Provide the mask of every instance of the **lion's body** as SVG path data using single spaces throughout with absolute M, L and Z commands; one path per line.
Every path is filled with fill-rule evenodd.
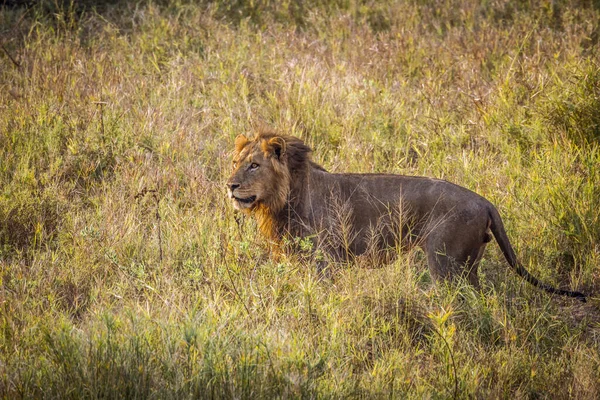
M 400 248 L 420 246 L 426 253 L 433 278 L 447 278 L 460 273 L 466 262 L 468 267 L 476 265 L 489 238 L 490 213 L 493 208 L 487 200 L 468 190 L 445 181 L 420 177 L 377 174 L 334 174 L 312 169 L 306 178 L 306 189 L 303 201 L 292 211 L 290 219 L 296 221 L 290 226 L 303 227 L 299 232 L 289 232 L 293 235 L 317 234 L 321 239 L 319 244 L 337 259 L 345 259 L 350 255 L 359 255 L 369 252 L 395 252 Z M 477 286 L 476 268 L 471 268 L 473 273 L 468 275 L 471 282 Z
M 420 246 L 426 253 L 431 274 L 434 279 L 451 279 L 458 276 L 465 276 L 473 286 L 478 286 L 477 268 L 486 245 L 493 234 L 510 265 L 529 282 L 549 292 L 585 299 L 581 293 L 559 290 L 541 283 L 518 263 L 496 208 L 486 199 L 467 189 L 443 180 L 390 174 L 333 174 L 309 160 L 310 148 L 297 138 L 263 133 L 251 141 L 242 136 L 236 140 L 237 166 L 228 183 L 230 194 L 237 208 L 256 216 L 263 233 L 272 240 L 280 241 L 285 237 L 312 237 L 317 247 L 324 250 L 334 259 L 342 260 L 369 252 L 387 257 L 405 247 Z

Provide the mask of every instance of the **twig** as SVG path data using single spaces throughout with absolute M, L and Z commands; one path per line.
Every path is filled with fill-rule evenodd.
M 21 16 L 19 19 L 11 29 L 1 32 L 2 35 L 8 34 L 9 31 L 13 31 L 11 33 L 12 36 L 16 36 L 16 31 L 17 29 L 31 9 L 32 8 L 28 8 Z M 0 43 L 0 46 L 2 49 L 6 54 L 14 65 L 18 68 L 21 68 L 21 66 L 11 55 L 6 48 L 3 43 Z
M 451 359 L 452 366 L 454 378 L 454 388 L 453 399 L 457 399 L 458 391 L 458 384 L 456 367 L 454 358 L 453 353 L 446 339 L 445 338 L 437 329 L 433 328 L 433 332 L 435 332 L 443 341 L 447 349 Z
M 157 189 L 150 189 L 144 188 L 133 197 L 136 201 L 150 193 L 155 202 L 156 207 L 155 212 L 155 217 L 157 221 L 157 228 L 159 251 L 159 260 L 162 265 L 163 259 L 163 249 L 162 242 L 161 223 L 162 219 L 160 213 L 160 197 Z
M 101 134 L 103 145 L 105 142 L 105 132 L 103 114 L 103 109 L 107 102 L 103 101 L 96 101 L 92 103 L 100 106 L 100 114 L 101 130 Z
M 234 294 L 238 300 L 243 306 L 248 316 L 252 315 L 249 309 L 238 290 L 234 280 L 233 279 L 229 266 L 226 259 L 226 255 L 229 243 L 224 243 L 222 240 L 221 262 L 225 264 L 225 269 L 229 280 L 231 284 L 232 288 Z
M 153 197 L 154 197 L 156 204 L 156 209 L 155 216 L 157 220 L 158 239 L 159 249 L 159 258 L 161 265 L 163 261 L 163 248 L 162 243 L 161 222 L 161 218 L 159 210 L 159 207 L 160 199 L 156 193 L 155 193 Z
M 237 228 L 237 233 L 239 237 L 239 239 L 243 241 L 242 230 L 243 230 L 242 226 L 244 221 L 242 219 L 238 214 L 234 214 L 234 219 L 236 223 L 238 230 Z
M 8 51 L 4 45 L 0 43 L 0 46 L 5 53 L 14 65 L 18 68 L 22 67 L 21 66 L 12 56 Z
M 226 263 L 225 267 L 227 274 L 227 275 L 232 286 L 232 289 L 239 301 L 243 306 L 249 317 L 251 313 L 245 302 L 237 289 L 237 287 L 231 275 L 230 269 L 228 265 Z

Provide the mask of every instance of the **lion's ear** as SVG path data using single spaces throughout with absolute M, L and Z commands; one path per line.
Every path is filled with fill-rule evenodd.
M 249 140 L 245 135 L 241 134 L 237 136 L 235 140 L 235 151 L 239 153 L 246 145 L 249 141 Z
M 262 143 L 262 148 L 264 152 L 274 154 L 279 160 L 285 154 L 286 150 L 286 143 L 284 139 L 280 137 L 274 137 Z

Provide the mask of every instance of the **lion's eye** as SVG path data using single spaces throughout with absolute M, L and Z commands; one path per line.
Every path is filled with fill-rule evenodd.
M 251 164 L 249 169 L 252 170 L 254 170 L 258 168 L 259 166 L 259 164 L 255 163 L 253 163 Z

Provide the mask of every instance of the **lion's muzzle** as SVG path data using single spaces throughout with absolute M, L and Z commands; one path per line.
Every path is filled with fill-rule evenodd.
M 242 209 L 249 208 L 256 202 L 257 196 L 255 195 L 249 196 L 239 193 L 241 184 L 237 183 L 233 183 L 229 182 L 225 185 L 227 186 L 228 197 L 233 200 L 234 204 L 234 208 L 238 209 Z

